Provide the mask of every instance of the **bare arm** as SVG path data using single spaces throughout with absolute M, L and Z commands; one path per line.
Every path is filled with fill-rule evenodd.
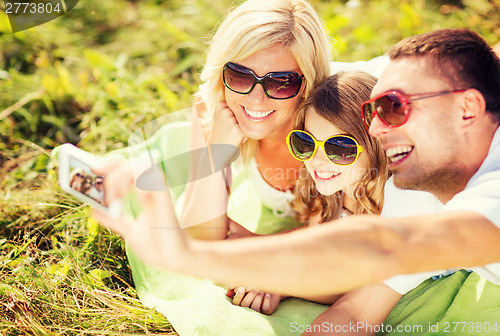
M 375 335 L 377 330 L 380 330 L 381 325 L 387 318 L 393 308 L 402 296 L 387 286 L 381 284 L 363 287 L 352 291 L 342 296 L 336 303 L 323 313 L 317 317 L 309 329 L 310 331 L 303 334 L 304 336 L 323 335 L 351 335 L 364 336 Z
M 233 153 L 229 153 L 227 148 L 234 148 L 237 152 L 237 147 L 241 141 L 241 132 L 233 119 L 227 115 L 232 113 L 222 103 L 214 118 L 214 126 L 210 133 L 204 134 L 199 122 L 199 114 L 204 112 L 205 107 L 203 102 L 198 101 L 193 109 L 191 127 L 190 145 L 192 149 L 202 148 L 204 151 L 195 151 L 192 156 L 189 182 L 186 186 L 185 195 L 185 201 L 181 218 L 182 225 L 194 238 L 208 240 L 220 240 L 226 238 L 228 230 L 227 205 L 228 199 L 228 193 L 226 177 L 221 170 L 214 167 L 221 166 L 221 162 L 214 162 L 214 154 L 210 144 L 228 144 L 233 146 L 226 146 L 224 151 L 218 151 L 217 160 L 229 160 Z M 227 158 L 221 157 L 220 153 L 225 154 Z M 209 167 L 210 175 L 206 174 Z M 225 129 L 224 133 L 221 128 Z
M 210 278 L 218 282 L 238 284 L 271 292 L 303 297 L 345 292 L 365 285 L 378 283 L 394 275 L 421 272 L 439 269 L 477 266 L 500 261 L 500 230 L 482 216 L 472 211 L 452 211 L 420 216 L 395 219 L 386 219 L 375 216 L 354 216 L 343 219 L 334 225 L 323 225 L 284 234 L 213 242 L 203 242 L 184 239 L 179 229 L 168 193 L 150 193 L 139 191 L 142 196 L 143 215 L 137 221 L 109 219 L 102 215 L 97 215 L 99 220 L 126 237 L 134 249 L 148 261 L 173 270 L 197 276 Z
M 280 302 L 291 296 L 269 293 L 269 297 L 264 297 L 265 293 L 259 291 L 254 289 L 249 290 L 243 287 L 238 286 L 228 291 L 227 296 L 232 299 L 233 304 L 251 308 L 265 314 L 271 314 L 276 309 Z M 227 239 L 240 239 L 246 237 L 253 237 L 262 236 L 251 232 L 232 220 L 229 220 L 230 233 Z M 328 294 L 330 295 L 313 296 L 301 297 L 304 299 L 314 302 L 330 305 L 337 301 L 342 294 Z M 292 229 L 287 231 L 286 232 L 290 232 L 294 230 L 300 230 L 305 228 Z M 279 232 L 278 234 L 284 234 L 285 232 Z
M 214 244 L 197 244 L 191 245 L 192 258 L 199 261 L 199 265 L 190 264 L 184 269 L 178 269 L 195 275 L 244 284 L 272 292 L 300 296 L 321 295 L 347 291 L 364 285 L 376 283 L 397 274 L 417 273 L 431 270 L 482 265 L 500 260 L 500 230 L 478 213 L 464 211 L 390 220 L 369 216 L 346 218 L 340 223 L 279 235 L 238 240 L 236 245 L 234 241 L 222 242 Z M 208 269 L 202 271 L 201 266 Z

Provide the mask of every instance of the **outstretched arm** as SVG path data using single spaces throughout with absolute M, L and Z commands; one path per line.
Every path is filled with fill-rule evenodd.
M 213 279 L 218 282 L 237 284 L 270 292 L 298 296 L 320 295 L 344 292 L 366 285 L 380 282 L 394 275 L 420 272 L 441 269 L 483 265 L 500 260 L 500 230 L 484 217 L 473 211 L 452 211 L 420 216 L 395 219 L 386 219 L 375 216 L 354 216 L 343 219 L 333 225 L 323 225 L 284 234 L 211 242 L 195 241 L 184 236 L 178 225 L 170 196 L 166 191 L 153 193 L 137 190 L 144 211 L 137 220 L 125 219 L 115 220 L 96 212 L 98 220 L 124 236 L 139 255 L 149 262 L 180 272 Z

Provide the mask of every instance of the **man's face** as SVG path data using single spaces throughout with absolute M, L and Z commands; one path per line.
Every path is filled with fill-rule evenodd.
M 407 122 L 399 127 L 390 127 L 381 122 L 378 116 L 374 118 L 369 130 L 371 134 L 380 140 L 389 158 L 389 168 L 393 174 L 395 184 L 398 188 L 430 191 L 436 195 L 448 192 L 462 177 L 460 161 L 466 159 L 461 151 L 467 144 L 461 132 L 460 123 L 462 117 L 458 103 L 461 93 L 454 93 L 425 99 L 412 101 Z M 442 91 L 455 89 L 444 79 L 434 73 L 426 57 L 407 57 L 396 61 L 391 61 L 382 74 L 372 93 L 373 97 L 385 92 L 395 90 L 408 95 Z
M 103 178 L 101 177 L 96 177 L 94 182 L 96 190 L 100 192 L 103 190 Z

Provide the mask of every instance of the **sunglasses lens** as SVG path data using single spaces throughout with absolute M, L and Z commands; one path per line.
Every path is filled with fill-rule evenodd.
M 325 146 L 325 151 L 328 158 L 334 163 L 338 165 L 347 165 L 352 163 L 356 160 L 357 154 L 357 143 L 352 139 L 348 137 L 340 136 L 336 136 L 331 138 L 327 139 Z
M 249 93 L 253 86 L 254 82 L 254 78 L 253 74 L 244 68 L 228 62 L 224 68 L 223 75 L 223 80 L 225 85 L 230 89 L 238 93 L 245 94 Z
M 246 94 L 250 93 L 256 83 L 261 83 L 268 97 L 275 99 L 286 99 L 294 97 L 300 90 L 302 79 L 298 73 L 294 72 L 274 72 L 268 73 L 265 77 L 258 79 L 251 71 L 251 70 L 233 63 L 228 63 L 224 66 L 223 75 L 223 80 L 226 87 L 235 92 L 242 94 Z
M 373 102 L 367 102 L 362 105 L 362 118 L 364 122 L 367 129 L 369 129 L 370 126 L 372 122 L 373 116 Z
M 307 134 L 299 131 L 295 131 L 290 134 L 290 138 L 289 142 L 290 150 L 294 157 L 302 162 L 311 158 L 314 152 L 315 147 L 315 143 L 314 139 Z
M 301 84 L 301 80 L 300 76 L 296 73 L 292 72 L 293 73 L 282 73 L 270 74 L 264 78 L 264 86 L 267 93 L 269 97 L 277 99 L 285 99 L 290 98 L 294 96 L 299 92 Z
M 377 110 L 378 115 L 379 113 L 380 118 L 387 122 L 390 126 L 398 126 L 402 125 L 405 121 L 406 117 L 405 109 L 401 100 L 397 95 L 393 94 L 388 94 L 378 99 L 375 103 Z
M 362 105 L 362 118 L 368 130 L 373 120 L 373 115 L 375 111 L 380 119 L 390 126 L 397 127 L 405 123 L 407 115 L 407 111 L 406 105 L 399 95 L 393 93 L 389 93 L 378 98 L 374 101 L 368 101 Z

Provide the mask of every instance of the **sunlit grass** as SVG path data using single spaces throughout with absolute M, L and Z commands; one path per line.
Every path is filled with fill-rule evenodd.
M 0 202 L 1 207 L 0 272 L 0 334 L 5 335 L 22 333 L 38 335 L 67 334 L 80 334 L 154 333 L 174 334 L 166 318 L 152 310 L 143 307 L 137 298 L 126 261 L 122 239 L 99 227 L 89 215 L 89 209 L 59 191 L 55 185 L 54 176 L 40 174 L 34 181 L 38 180 L 45 182 L 4 189 L 8 193 L 8 202 L 4 197 Z

